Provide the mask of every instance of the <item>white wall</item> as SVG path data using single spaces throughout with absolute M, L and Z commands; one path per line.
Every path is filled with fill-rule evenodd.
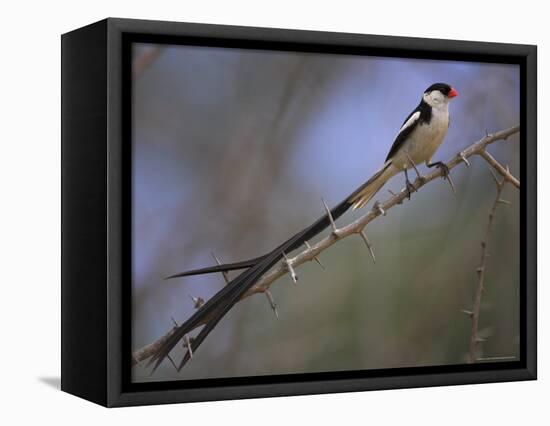
M 76 422 L 83 424 L 175 424 L 226 423 L 279 425 L 299 423 L 333 424 L 350 419 L 359 424 L 411 423 L 455 425 L 515 423 L 549 416 L 544 393 L 550 390 L 544 357 L 548 350 L 548 311 L 542 304 L 539 314 L 539 382 L 533 382 L 254 400 L 112 410 L 108 411 L 58 391 L 51 386 L 59 378 L 60 268 L 60 34 L 108 16 L 350 32 L 539 44 L 539 105 L 540 109 L 539 158 L 550 155 L 548 131 L 542 119 L 550 114 L 547 101 L 548 87 L 545 77 L 549 75 L 547 14 L 543 10 L 543 3 L 529 0 L 521 2 L 441 1 L 374 2 L 341 0 L 326 6 L 319 1 L 195 1 L 172 2 L 160 0 L 143 2 L 94 0 L 87 2 L 3 2 L 1 12 L 0 157 L 1 219 L 0 241 L 3 293 L 0 299 L 2 416 L 10 425 L 29 421 L 54 421 L 64 425 Z M 541 249 L 539 301 L 547 299 L 548 268 Z M 540 218 L 550 213 L 547 192 L 540 190 Z M 549 234 L 547 221 L 539 222 L 540 248 Z M 550 174 L 539 172 L 539 188 L 548 187 Z

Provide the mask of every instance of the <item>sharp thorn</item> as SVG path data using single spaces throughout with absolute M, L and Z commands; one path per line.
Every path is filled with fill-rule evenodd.
M 172 316 L 171 319 L 175 327 L 179 327 L 178 323 L 176 321 Z
M 265 292 L 266 296 L 275 315 L 278 320 L 279 318 L 277 307 L 277 304 L 276 304 L 270 291 L 269 290 L 265 290 Z
M 463 153 L 461 152 L 459 155 L 460 160 L 465 163 L 467 167 L 470 167 L 471 164 L 470 163 Z
M 498 199 L 497 202 L 502 204 L 511 205 L 512 203 L 510 201 L 503 199 Z
M 328 206 L 323 198 L 322 197 L 322 201 L 327 214 L 331 223 L 332 231 L 335 236 L 337 236 L 338 229 L 337 228 L 331 212 Z
M 187 334 L 184 337 L 184 345 L 186 346 L 189 353 L 189 356 L 191 360 L 193 357 L 193 352 L 191 342 Z
M 214 252 L 211 252 L 211 255 L 217 264 L 217 265 L 221 265 L 221 263 L 219 259 L 215 254 Z
M 380 202 L 378 201 L 377 200 L 373 207 L 378 213 L 384 216 L 386 216 L 386 212 L 382 207 Z
M 223 271 L 221 272 L 225 282 L 228 284 L 230 280 L 229 281 L 229 277 L 227 271 Z M 211 252 L 211 254 L 217 264 L 217 265 L 221 265 L 221 262 L 214 252 Z
M 397 194 L 390 189 L 388 189 L 388 191 L 392 196 L 396 196 L 399 194 Z M 399 201 L 396 203 L 401 205 L 403 203 L 402 199 L 401 201 Z
M 323 265 L 317 256 L 314 256 L 313 258 L 319 265 L 323 270 L 325 270 L 325 266 Z M 310 249 L 311 251 L 311 247 L 308 241 L 305 241 L 304 243 L 309 251 Z
M 314 259 L 323 270 L 326 270 L 325 266 L 322 264 L 318 257 L 315 256 Z
M 294 283 L 296 284 L 298 279 L 297 275 L 291 263 L 291 262 L 285 253 L 283 251 L 283 256 L 285 260 L 286 267 Z
M 205 301 L 202 297 L 193 297 L 192 295 L 188 295 L 191 300 L 193 301 L 194 307 L 195 309 L 199 309 L 200 308 L 204 305 Z
M 452 179 L 450 174 L 448 174 L 445 178 L 448 182 L 451 189 L 454 195 L 456 195 L 456 192 L 453 180 Z
M 373 250 L 372 245 L 369 240 L 364 230 L 362 230 L 361 229 L 360 234 L 368 249 L 372 258 L 374 264 L 375 263 L 376 263 L 375 255 Z
M 178 370 L 177 366 L 172 358 L 168 353 L 167 356 L 167 357 L 176 370 Z

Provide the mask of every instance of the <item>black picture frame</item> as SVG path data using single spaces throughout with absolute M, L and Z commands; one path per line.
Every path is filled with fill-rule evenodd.
M 63 35 L 62 42 L 62 390 L 108 407 L 244 398 L 495 382 L 536 379 L 536 178 L 537 46 L 524 45 L 258 28 L 109 18 Z M 520 360 L 513 362 L 491 362 L 478 364 L 406 368 L 366 371 L 146 383 L 130 383 L 130 269 L 130 107 L 130 47 L 131 42 L 142 42 L 318 52 L 508 63 L 520 64 L 521 78 L 521 221 Z

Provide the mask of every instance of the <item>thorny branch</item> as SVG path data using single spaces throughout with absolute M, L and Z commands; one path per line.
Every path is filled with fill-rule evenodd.
M 507 168 L 505 168 L 484 149 L 480 154 L 487 162 L 503 176 L 505 180 L 509 182 L 518 189 L 520 189 L 520 184 L 519 180 L 512 175 Z
M 481 257 L 480 264 L 476 271 L 478 276 L 478 280 L 475 294 L 473 311 L 462 311 L 469 315 L 472 320 L 468 359 L 468 363 L 475 363 L 478 359 L 478 354 L 479 344 L 485 340 L 479 336 L 478 328 L 482 296 L 484 291 L 486 266 L 486 261 L 488 257 L 487 249 L 490 235 L 493 225 L 497 208 L 499 204 L 510 204 L 510 202 L 501 198 L 502 191 L 506 183 L 510 182 L 519 189 L 519 182 L 509 172 L 508 168 L 504 168 L 484 150 L 481 155 L 491 166 L 500 171 L 504 177 L 501 181 L 490 167 L 491 173 L 496 186 L 496 195 L 489 212 L 488 220 L 484 236 L 481 242 Z
M 365 228 L 369 223 L 381 215 L 386 215 L 388 210 L 403 203 L 408 198 L 408 191 L 404 189 L 393 195 L 384 202 L 376 202 L 371 210 L 356 220 L 338 229 L 332 220 L 332 232 L 314 245 L 306 245 L 306 249 L 292 258 L 286 256 L 283 261 L 267 273 L 241 297 L 241 300 L 258 293 L 267 293 L 271 285 L 279 278 L 288 273 L 293 274 L 293 281 L 297 279 L 295 269 L 306 262 L 316 260 L 321 253 L 337 242 L 345 238 L 356 235 L 362 237 L 366 244 L 371 256 L 375 260 L 373 246 L 366 237 Z M 490 164 L 507 181 L 519 188 L 519 181 L 505 168 L 486 152 L 487 146 L 497 141 L 505 140 L 510 136 L 519 132 L 520 125 L 488 135 L 472 144 L 451 158 L 446 164 L 449 170 L 462 163 L 470 165 L 468 158 L 478 155 Z M 173 333 L 173 329 L 155 341 L 135 351 L 132 357 L 132 366 L 152 356 L 161 344 Z M 423 176 L 418 173 L 417 178 L 413 184 L 417 190 L 444 174 L 441 168 L 437 169 Z M 210 318 L 205 318 L 203 324 L 207 322 Z M 271 303 L 273 310 L 275 303 Z

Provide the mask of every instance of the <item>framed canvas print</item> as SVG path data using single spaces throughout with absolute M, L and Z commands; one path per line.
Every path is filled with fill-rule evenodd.
M 535 46 L 116 19 L 107 19 L 62 36 L 62 390 L 107 406 L 116 406 L 536 379 L 536 50 Z

